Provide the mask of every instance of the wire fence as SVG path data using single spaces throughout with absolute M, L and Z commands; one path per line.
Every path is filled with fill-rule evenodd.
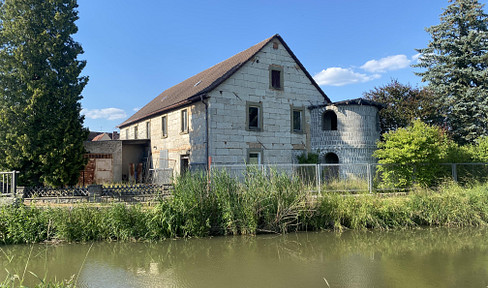
M 285 174 L 291 177 L 297 177 L 313 190 L 318 193 L 336 192 L 369 193 L 402 192 L 406 192 L 417 186 L 433 188 L 443 183 L 454 181 L 462 185 L 488 182 L 488 163 L 443 163 L 429 164 L 425 163 L 415 164 L 400 164 L 356 163 L 354 164 L 288 164 L 266 165 L 213 165 L 211 170 L 224 170 L 232 177 L 243 180 L 250 171 L 260 171 L 268 176 L 274 173 Z

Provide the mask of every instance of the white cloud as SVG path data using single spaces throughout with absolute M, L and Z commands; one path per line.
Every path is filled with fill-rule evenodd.
M 136 112 L 140 110 L 142 108 L 140 107 L 136 107 L 132 109 L 134 110 L 132 111 Z
M 406 55 L 401 54 L 401 55 L 388 56 L 379 60 L 372 60 L 368 61 L 363 65 L 360 68 L 369 72 L 374 73 L 382 73 L 388 71 L 397 70 L 402 69 L 407 67 L 411 64 L 412 60 L 408 59 Z
M 351 68 L 331 67 L 318 73 L 313 77 L 316 82 L 320 85 L 341 86 L 351 84 L 367 82 L 376 79 L 380 77 L 379 73 L 370 75 L 354 72 Z
M 117 108 L 106 108 L 102 109 L 83 109 L 80 114 L 84 114 L 87 118 L 92 119 L 99 119 L 116 120 L 123 119 L 127 118 L 127 115 L 125 111 L 121 109 Z
M 419 62 L 419 58 L 423 55 L 420 53 L 418 53 L 416 54 L 411 57 L 411 61 L 412 63 L 416 63 Z

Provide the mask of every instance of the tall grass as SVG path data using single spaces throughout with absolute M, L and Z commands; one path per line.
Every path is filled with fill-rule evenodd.
M 93 207 L 78 205 L 71 208 L 39 208 L 32 206 L 0 206 L 0 243 L 7 244 L 49 241 L 92 241 L 103 240 L 107 241 L 160 240 L 165 238 L 266 233 L 284 233 L 292 231 L 327 229 L 397 229 L 420 226 L 479 226 L 488 224 L 488 184 L 477 184 L 465 189 L 451 183 L 434 190 L 418 189 L 406 196 L 396 197 L 382 197 L 372 194 L 347 195 L 335 193 L 325 193 L 320 197 L 309 194 L 310 189 L 299 179 L 272 170 L 266 174 L 251 168 L 247 172 L 243 181 L 239 181 L 223 171 L 214 171 L 210 178 L 204 174 L 186 174 L 175 180 L 174 194 L 151 207 L 136 205 L 113 204 L 107 207 Z

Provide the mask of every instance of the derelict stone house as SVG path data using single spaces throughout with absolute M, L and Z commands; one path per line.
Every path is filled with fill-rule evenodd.
M 363 99 L 358 99 L 332 103 L 279 35 L 275 35 L 166 90 L 120 125 L 120 140 L 147 139 L 153 168 L 171 168 L 178 172 L 194 165 L 207 165 L 210 158 L 213 164 L 232 164 L 255 163 L 279 164 L 296 162 L 296 156 L 306 151 L 319 152 L 323 162 L 344 163 L 373 161 L 371 155 L 375 148 L 375 141 L 380 137 L 377 122 L 378 105 Z

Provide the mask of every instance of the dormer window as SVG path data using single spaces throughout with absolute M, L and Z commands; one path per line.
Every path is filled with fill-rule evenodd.
M 270 70 L 269 82 L 270 80 L 270 89 L 279 90 L 283 90 L 283 69 L 281 66 L 277 65 L 270 65 L 269 72 Z

